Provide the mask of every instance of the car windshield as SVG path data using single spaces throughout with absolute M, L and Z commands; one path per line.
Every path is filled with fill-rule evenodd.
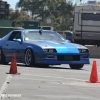
M 65 42 L 66 40 L 58 33 L 51 31 L 42 31 L 42 33 L 39 33 L 39 31 L 27 31 L 23 34 L 25 34 L 25 41 L 31 41 L 42 40 L 56 42 Z

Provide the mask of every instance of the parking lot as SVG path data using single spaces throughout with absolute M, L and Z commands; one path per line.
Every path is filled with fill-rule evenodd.
M 0 90 L 0 94 L 4 94 L 6 95 L 4 96 L 1 95 L 1 100 L 99 100 L 100 98 L 100 83 L 88 83 L 84 81 L 89 80 L 91 71 L 92 65 L 93 60 L 96 60 L 97 64 L 98 78 L 100 75 L 100 64 L 99 59 L 90 59 L 91 64 L 87 65 L 84 66 L 83 69 L 79 70 L 74 70 L 70 69 L 69 65 L 61 65 L 51 66 L 47 68 L 43 67 L 44 66 L 38 67 L 25 67 L 24 65 L 20 64 L 17 65 L 18 71 L 18 72 L 22 74 L 18 75 L 5 74 L 7 73 L 5 72 L 9 72 L 10 64 L 8 65 L 0 65 L 0 85 L 1 89 Z M 10 97 L 8 96 L 11 95 Z M 15 94 L 15 98 L 14 96 Z

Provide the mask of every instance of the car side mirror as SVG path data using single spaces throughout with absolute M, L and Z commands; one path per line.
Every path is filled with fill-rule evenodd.
M 21 42 L 21 39 L 13 39 L 13 41 L 17 42 Z

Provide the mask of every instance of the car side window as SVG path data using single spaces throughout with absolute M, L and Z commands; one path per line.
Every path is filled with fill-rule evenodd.
M 15 41 L 16 40 L 21 41 L 22 40 L 21 33 L 22 32 L 17 31 L 15 32 L 13 32 L 9 38 L 8 40 L 11 41 Z

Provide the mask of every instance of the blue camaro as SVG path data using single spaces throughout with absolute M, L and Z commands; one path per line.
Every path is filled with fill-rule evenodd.
M 54 31 L 48 30 L 28 29 L 25 29 L 21 30 L 16 30 L 12 31 L 1 39 L 0 42 L 0 63 L 2 64 L 6 64 L 10 62 L 11 62 L 13 52 L 14 53 L 16 54 L 16 58 L 18 63 L 25 63 L 27 67 L 28 66 L 33 66 L 37 64 L 42 65 L 40 66 L 56 65 L 65 64 L 69 64 L 70 68 L 74 69 L 78 69 L 82 68 L 84 64 L 89 64 L 89 52 L 88 48 L 85 47 L 81 45 L 68 42 L 68 40 L 65 40 L 61 35 Z

